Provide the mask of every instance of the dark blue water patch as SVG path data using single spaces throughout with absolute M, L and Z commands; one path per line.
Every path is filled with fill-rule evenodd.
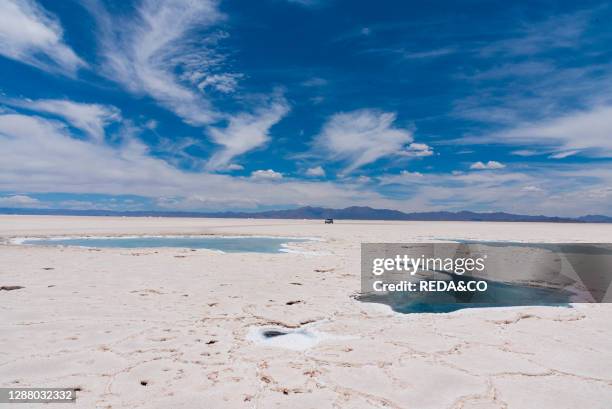
M 516 284 L 511 284 L 487 280 L 477 279 L 487 282 L 487 290 L 483 292 L 456 292 L 452 291 L 402 292 L 375 293 L 361 294 L 355 298 L 360 301 L 385 304 L 389 306 L 395 311 L 401 313 L 447 313 L 468 308 L 481 308 L 527 306 L 552 306 L 570 308 L 569 302 L 574 293 L 561 289 L 531 286 Z
M 204 249 L 215 250 L 230 253 L 246 252 L 267 253 L 279 253 L 285 250 L 284 245 L 288 243 L 304 242 L 308 239 L 288 238 L 256 237 L 232 237 L 210 236 L 178 236 L 176 237 L 134 237 L 96 238 L 92 237 L 57 239 L 31 239 L 23 241 L 23 244 L 53 246 L 74 246 L 96 248 L 162 248 L 166 247 L 177 248 Z

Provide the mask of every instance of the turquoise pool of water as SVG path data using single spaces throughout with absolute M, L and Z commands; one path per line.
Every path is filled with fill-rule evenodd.
M 33 239 L 24 240 L 22 244 L 53 246 L 75 246 L 97 248 L 160 248 L 164 247 L 217 250 L 230 253 L 245 252 L 268 253 L 278 253 L 286 251 L 285 244 L 295 242 L 305 242 L 307 239 L 289 238 L 253 237 L 195 236 L 174 236 L 170 237 L 120 237 L 98 238 L 93 237 L 73 238 Z
M 394 311 L 402 313 L 446 313 L 468 308 L 483 308 L 521 306 L 553 306 L 568 307 L 572 293 L 561 289 L 547 288 L 505 283 L 488 280 L 482 280 L 487 282 L 488 287 L 486 292 L 467 293 L 463 292 L 398 292 L 382 294 L 363 294 L 357 297 L 358 301 L 380 303 L 390 306 Z

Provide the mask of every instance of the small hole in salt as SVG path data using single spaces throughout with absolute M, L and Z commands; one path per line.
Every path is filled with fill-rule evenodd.
M 271 338 L 280 336 L 285 335 L 287 335 L 287 332 L 285 332 L 274 330 L 267 330 L 262 333 L 263 336 L 267 338 Z

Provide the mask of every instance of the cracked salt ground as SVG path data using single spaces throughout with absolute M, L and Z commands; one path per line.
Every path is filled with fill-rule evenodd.
M 266 327 L 250 327 L 246 339 L 260 345 L 295 350 L 305 350 L 314 346 L 327 339 L 336 339 L 341 337 L 334 336 L 326 333 L 306 328 L 299 328 L 295 329 L 272 326 Z
M 438 409 L 575 409 L 610 409 L 612 400 L 611 304 L 575 304 L 573 308 L 521 307 L 464 310 L 441 314 L 399 314 L 382 304 L 361 303 L 350 297 L 359 288 L 359 242 L 412 242 L 414 235 L 444 237 L 468 234 L 484 239 L 533 240 L 611 240 L 612 225 L 548 224 L 529 230 L 523 224 L 457 223 L 337 223 L 332 230 L 317 221 L 176 219 L 49 218 L 37 217 L 1 220 L 0 235 L 37 234 L 194 234 L 211 229 L 221 234 L 253 234 L 287 236 L 296 233 L 324 236 L 328 241 L 309 244 L 313 250 L 329 249 L 333 256 L 308 257 L 300 254 L 275 255 L 263 253 L 231 255 L 203 251 L 180 253 L 175 248 L 150 251 L 12 246 L 0 246 L 2 286 L 22 285 L 24 289 L 0 292 L 0 345 L 11 345 L 0 353 L 0 386 L 75 385 L 82 389 L 71 409 L 92 408 L 134 409 L 157 408 L 190 409 L 206 406 L 211 408 Z M 263 331 L 291 333 L 304 330 L 328 335 L 307 349 L 297 351 L 269 345 L 289 336 L 278 334 L 262 341 Z M 251 328 L 256 342 L 245 338 Z M 178 260 L 176 254 L 189 254 Z

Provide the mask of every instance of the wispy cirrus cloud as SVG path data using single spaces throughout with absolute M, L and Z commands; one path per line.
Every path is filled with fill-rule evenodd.
M 275 92 L 267 99 L 271 101 L 263 105 L 247 105 L 242 112 L 224 112 L 214 106 L 211 91 L 227 94 L 234 93 L 243 74 L 224 71 L 225 56 L 217 50 L 219 42 L 229 35 L 225 32 L 212 30 L 225 19 L 216 0 L 193 1 L 189 0 L 145 0 L 137 7 L 135 15 L 124 17 L 116 17 L 109 14 L 101 4 L 92 0 L 87 5 L 98 21 L 100 41 L 104 61 L 103 72 L 111 79 L 117 81 L 134 93 L 148 95 L 191 125 L 206 127 L 205 134 L 216 144 L 222 146 L 207 160 L 207 169 L 212 170 L 228 170 L 234 158 L 263 145 L 268 141 L 270 128 L 287 114 L 289 106 L 283 96 Z
M 496 144 L 516 146 L 529 146 L 530 150 L 517 150 L 512 152 L 516 155 L 523 156 L 531 156 L 535 154 L 550 154 L 550 159 L 561 159 L 574 155 L 581 155 L 591 157 L 612 157 L 612 106 L 596 106 L 590 109 L 577 111 L 539 121 L 520 123 L 505 130 L 485 135 L 462 138 L 461 143 L 474 144 Z
M 576 97 L 588 89 L 598 88 L 595 83 L 604 83 L 610 67 L 595 58 L 602 50 L 597 50 L 598 42 L 607 43 L 606 39 L 586 35 L 596 14 L 596 10 L 585 10 L 552 16 L 542 20 L 525 21 L 516 28 L 500 38 L 479 47 L 473 46 L 472 51 L 480 63 L 474 67 L 466 68 L 457 78 L 475 83 L 492 97 L 495 104 L 528 99 L 540 103 L 540 113 L 553 99 L 558 99 L 563 103 L 562 96 Z M 581 64 L 573 64 L 578 55 L 581 59 Z M 505 87 L 510 80 L 513 88 Z M 527 106 L 524 111 L 530 111 L 532 106 Z M 480 98 L 484 95 L 478 94 L 473 98 Z M 513 110 L 520 107 L 513 105 Z
M 503 143 L 512 144 L 529 144 L 538 145 L 552 149 L 554 153 L 553 158 L 560 159 L 575 154 L 580 154 L 593 157 L 612 157 L 612 106 L 599 106 L 588 110 L 573 112 L 547 120 L 519 125 L 512 129 L 502 132 L 498 135 Z
M 312 77 L 302 82 L 301 86 L 302 85 L 306 87 L 322 87 L 326 85 L 328 85 L 329 81 L 323 78 L 319 77 Z
M 478 56 L 486 62 L 488 58 L 493 64 L 460 77 L 478 87 L 478 92 L 458 100 L 455 104 L 454 115 L 489 126 L 488 132 L 474 132 L 459 139 L 460 143 L 509 145 L 515 147 L 511 154 L 526 157 L 537 155 L 547 155 L 548 159 L 562 159 L 575 155 L 590 157 L 610 157 L 612 150 L 610 143 L 612 131 L 608 118 L 612 112 L 612 65 L 601 60 L 600 56 L 606 53 L 608 41 L 603 33 L 587 35 L 592 26 L 597 9 L 553 16 L 542 21 L 526 23 L 507 38 L 495 41 L 482 48 Z
M 532 61 L 497 65 L 487 70 L 483 70 L 461 78 L 477 86 L 478 92 L 456 100 L 453 115 L 471 120 L 508 127 L 521 123 L 533 122 L 566 115 L 572 111 L 592 109 L 611 104 L 612 78 L 612 64 L 595 64 L 576 67 L 559 66 L 549 61 Z M 509 82 L 512 86 L 508 87 Z
M 333 0 L 286 0 L 287 2 L 305 7 L 320 7 L 325 5 L 331 2 Z
M 121 112 L 115 107 L 107 105 L 77 102 L 65 99 L 41 99 L 37 100 L 8 98 L 0 98 L 0 102 L 7 105 L 41 113 L 49 114 L 64 119 L 73 126 L 83 131 L 90 138 L 98 142 L 104 142 L 105 134 L 104 128 L 110 123 L 119 121 L 121 118 Z
M 377 48 L 364 50 L 363 53 L 368 53 L 384 55 L 391 55 L 399 58 L 403 60 L 426 60 L 451 55 L 460 51 L 454 47 L 447 47 L 415 50 L 411 50 L 401 47 L 397 48 Z
M 564 151 L 556 153 L 553 154 L 548 157 L 551 159 L 564 159 L 564 158 L 578 154 L 581 151 L 577 150 L 570 150 L 568 151 Z
M 48 72 L 61 74 L 69 76 L 75 76 L 78 70 L 88 65 L 65 43 L 63 29 L 58 19 L 39 5 L 33 0 L 5 0 L 0 3 L 0 55 L 38 68 Z
M 395 126 L 396 114 L 391 112 L 385 112 L 373 109 L 362 109 L 357 111 L 339 113 L 332 115 L 323 126 L 322 131 L 314 138 L 315 149 L 326 154 L 330 159 L 347 162 L 344 173 L 348 173 L 363 166 L 374 162 L 383 157 L 396 156 L 426 156 L 421 154 L 431 152 L 430 147 L 424 144 L 415 144 L 413 135 L 411 130 Z
M 214 142 L 222 147 L 208 159 L 207 168 L 210 170 L 221 170 L 226 169 L 234 158 L 263 145 L 270 140 L 269 130 L 291 110 L 288 103 L 282 95 L 277 94 L 262 106 L 256 109 L 253 113 L 243 112 L 229 116 L 226 127 L 209 127 L 208 132 Z
M 93 0 L 85 4 L 96 18 L 99 32 L 98 36 L 103 59 L 102 72 L 110 79 L 118 82 L 131 92 L 149 95 L 161 105 L 174 112 L 188 123 L 195 125 L 205 125 L 217 120 L 219 115 L 204 94 L 194 91 L 189 85 L 197 84 L 202 90 L 211 85 L 226 90 L 233 88 L 237 77 L 212 72 L 222 58 L 210 48 L 195 48 L 189 34 L 195 33 L 213 43 L 218 40 L 218 35 L 204 32 L 225 19 L 215 0 L 192 1 L 186 0 L 144 0 L 136 9 L 135 16 L 113 16 L 98 2 Z
M 545 20 L 535 24 L 532 22 L 524 22 L 518 29 L 515 34 L 506 39 L 496 41 L 480 49 L 482 55 L 502 54 L 518 56 L 530 56 L 550 51 L 559 48 L 573 48 L 577 47 L 587 26 L 590 15 L 589 11 L 581 11 L 576 13 L 559 15 L 553 16 Z

